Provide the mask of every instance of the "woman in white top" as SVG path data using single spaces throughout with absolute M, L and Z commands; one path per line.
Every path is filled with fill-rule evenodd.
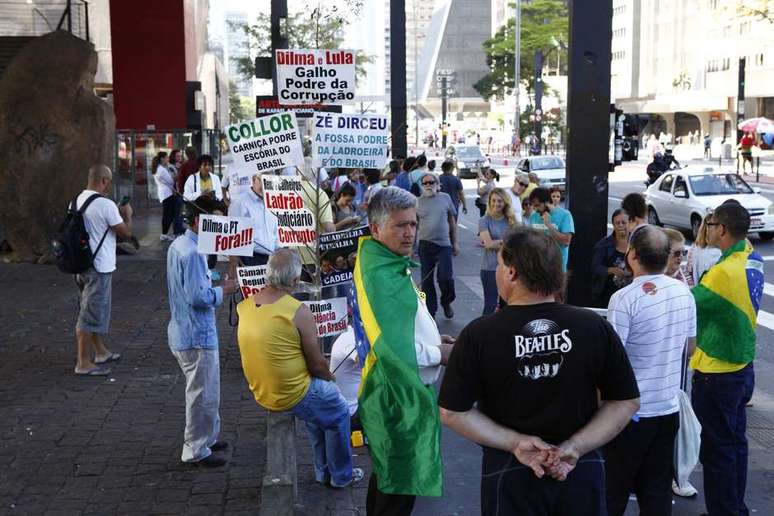
M 174 179 L 169 170 L 169 158 L 166 152 L 161 151 L 153 158 L 151 167 L 157 188 L 158 196 L 163 208 L 162 221 L 162 228 L 160 238 L 163 241 L 170 241 L 175 238 L 167 234 L 176 216 L 176 203 L 174 195 Z
M 686 277 L 687 283 L 691 288 L 699 283 L 703 274 L 718 261 L 722 253 L 720 249 L 709 245 L 707 238 L 707 228 L 706 221 L 710 215 L 706 215 L 700 226 L 695 240 L 689 249 L 687 254 Z
M 223 193 L 220 178 L 216 175 L 211 173 L 213 165 L 213 160 L 210 155 L 204 154 L 198 158 L 199 169 L 196 173 L 189 176 L 186 180 L 184 187 L 184 198 L 188 201 L 195 201 L 199 196 L 208 194 L 213 196 L 217 201 L 223 201 Z

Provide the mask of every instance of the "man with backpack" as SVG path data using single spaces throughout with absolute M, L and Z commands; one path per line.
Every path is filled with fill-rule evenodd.
M 75 280 L 80 290 L 79 313 L 76 325 L 76 337 L 78 345 L 78 352 L 75 370 L 75 375 L 86 376 L 106 376 L 111 370 L 102 365 L 120 358 L 120 354 L 109 351 L 102 340 L 108 332 L 111 308 L 111 288 L 112 274 L 116 267 L 116 235 L 128 240 L 132 235 L 132 208 L 127 202 L 120 207 L 104 195 L 111 190 L 112 172 L 110 168 L 99 163 L 89 168 L 87 186 L 74 201 L 74 209 L 80 213 L 91 253 L 91 266 L 76 275 Z M 90 357 L 92 348 L 94 352 L 94 360 Z M 82 269 L 89 264 L 80 264 Z

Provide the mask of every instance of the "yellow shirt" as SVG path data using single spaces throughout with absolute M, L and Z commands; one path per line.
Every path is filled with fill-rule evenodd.
M 527 186 L 523 192 L 519 195 L 520 199 L 522 202 L 526 199 L 528 199 L 530 194 L 534 189 L 538 187 L 538 185 L 530 181 L 529 185 Z
M 208 175 L 207 179 L 201 178 L 201 175 L 200 178 L 200 188 L 202 193 L 205 193 L 209 191 L 214 191 L 212 177 Z
M 323 223 L 333 223 L 333 214 L 330 200 L 326 192 L 321 188 L 318 190 L 313 184 L 303 179 L 301 195 L 303 199 L 305 207 L 310 210 L 317 223 L 316 232 L 323 233 Z M 310 243 L 309 247 L 305 246 L 300 247 L 300 256 L 303 264 L 308 265 L 316 263 L 315 255 L 317 242 Z
M 747 364 L 737 364 L 728 362 L 708 356 L 702 350 L 697 347 L 690 361 L 690 367 L 695 370 L 705 373 L 726 373 L 739 371 L 744 368 Z
M 276 302 L 257 307 L 251 297 L 243 301 L 236 307 L 239 317 L 238 340 L 244 375 L 258 404 L 269 410 L 282 411 L 292 409 L 307 393 L 311 379 L 302 349 L 300 335 L 293 321 L 301 302 L 286 294 Z

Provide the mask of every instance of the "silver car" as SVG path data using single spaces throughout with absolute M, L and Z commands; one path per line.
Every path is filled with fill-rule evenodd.
M 689 166 L 685 168 L 666 172 L 653 183 L 645 192 L 649 223 L 657 225 L 667 225 L 690 230 L 694 238 L 705 215 L 727 200 L 734 199 L 747 209 L 751 216 L 750 232 L 758 232 L 762 240 L 771 240 L 774 236 L 774 203 L 759 194 L 757 188 L 752 188 L 740 177 L 733 172 L 720 170 L 714 167 L 696 166 Z
M 459 145 L 453 145 L 448 147 L 445 152 L 445 158 L 453 161 L 457 170 L 459 179 L 465 179 L 476 178 L 481 171 L 483 167 L 488 167 L 492 164 L 477 145 L 467 145 L 461 144 Z
M 556 187 L 564 192 L 566 188 L 566 167 L 565 162 L 561 157 L 549 155 L 547 156 L 534 156 L 520 160 L 517 165 L 517 170 L 526 173 L 534 172 L 540 180 L 540 186 L 545 187 L 550 189 Z

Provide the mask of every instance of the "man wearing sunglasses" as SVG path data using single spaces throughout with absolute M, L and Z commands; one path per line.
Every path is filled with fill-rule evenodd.
M 425 173 L 421 178 L 422 194 L 417 203 L 419 254 L 421 266 L 422 288 L 426 295 L 426 305 L 430 314 L 434 317 L 438 307 L 434 278 L 437 272 L 438 283 L 441 293 L 441 305 L 447 318 L 452 318 L 454 314 L 451 304 L 456 299 L 453 273 L 452 256 L 458 253 L 456 234 L 456 211 L 449 195 L 439 191 L 439 181 L 435 173 Z
M 748 450 L 746 435 L 746 405 L 751 398 L 754 387 L 753 363 L 756 345 L 756 322 L 764 285 L 763 260 L 746 238 L 750 223 L 749 213 L 737 201 L 725 201 L 706 222 L 708 243 L 721 249 L 722 254 L 717 263 L 704 273 L 699 284 L 691 290 L 696 302 L 698 323 L 697 348 L 690 361 L 690 367 L 695 370 L 692 382 L 692 405 L 702 427 L 700 457 L 702 465 L 705 502 L 709 514 L 749 514 L 744 499 L 746 485 Z

